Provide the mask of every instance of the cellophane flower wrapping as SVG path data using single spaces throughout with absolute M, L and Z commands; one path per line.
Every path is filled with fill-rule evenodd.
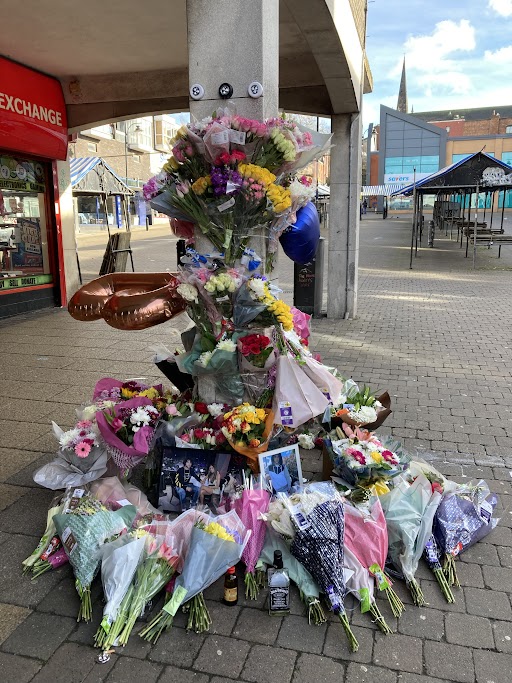
M 139 564 L 142 560 L 145 542 L 144 537 L 138 538 L 128 533 L 115 540 L 100 547 L 99 552 L 101 559 L 101 577 L 104 595 L 106 602 L 103 612 L 102 628 L 107 632 L 117 616 L 120 605 L 132 582 Z
M 385 566 L 388 549 L 388 533 L 386 521 L 380 500 L 376 498 L 367 512 L 347 503 L 344 508 L 345 516 L 345 534 L 344 539 L 345 545 L 356 557 L 366 569 L 377 563 L 382 570 Z
M 344 564 L 347 590 L 355 596 L 361 604 L 361 612 L 364 613 L 370 610 L 371 606 L 374 602 L 374 582 L 368 570 L 360 561 L 347 545 L 345 545 L 344 552 Z
M 394 565 L 401 570 L 408 581 L 412 582 L 427 541 L 432 532 L 432 527 L 435 513 L 443 495 L 438 491 L 433 492 L 431 483 L 423 474 L 419 474 L 410 486 L 404 480 L 388 493 L 380 497 L 380 499 L 386 520 L 388 532 L 388 554 Z
M 57 532 L 67 553 L 77 580 L 82 588 L 89 587 L 97 572 L 101 561 L 97 551 L 104 542 L 130 527 L 136 514 L 135 506 L 127 505 L 116 511 L 109 510 L 97 500 L 89 496 L 84 496 L 75 509 L 70 511 L 66 514 L 58 514 L 53 517 Z
M 272 566 L 274 561 L 274 551 L 279 549 L 282 553 L 283 563 L 287 570 L 290 578 L 307 598 L 315 599 L 319 599 L 320 593 L 318 586 L 313 577 L 305 567 L 295 556 L 291 554 L 289 546 L 283 538 L 270 527 L 267 527 L 264 543 L 260 555 L 259 560 L 269 566 Z
M 115 476 L 111 477 L 104 477 L 92 483 L 90 489 L 92 495 L 110 509 L 118 509 L 128 503 L 134 506 L 137 511 L 137 519 L 152 515 L 158 514 L 158 510 L 151 505 L 148 500 L 146 495 L 136 486 L 129 484 L 124 484 Z
M 480 480 L 476 486 L 471 484 L 459 486 L 455 492 L 444 496 L 435 514 L 433 525 L 433 535 L 442 552 L 454 556 L 459 554 L 483 538 L 496 527 L 498 520 L 493 516 L 498 500 L 498 496 L 490 491 L 486 481 Z
M 333 497 L 316 504 L 312 507 L 308 505 L 308 492 L 302 493 L 300 504 L 293 506 L 292 518 L 297 529 L 290 547 L 291 554 L 303 564 L 310 573 L 321 590 L 328 598 L 333 612 L 340 614 L 345 613 L 344 602 L 346 588 L 343 570 L 344 535 L 344 506 L 333 487 Z M 313 489 L 310 494 L 315 502 L 318 498 L 318 493 Z
M 241 498 L 235 499 L 235 509 L 241 521 L 247 529 L 251 531 L 250 536 L 242 554 L 242 559 L 245 563 L 247 572 L 252 573 L 260 556 L 265 539 L 266 527 L 265 521 L 260 516 L 267 512 L 270 498 L 268 491 L 261 489 L 244 489 Z
M 197 526 L 193 526 L 191 534 L 191 542 L 182 572 L 176 581 L 173 596 L 162 610 L 174 616 L 181 604 L 190 600 L 205 589 L 223 575 L 229 567 L 235 566 L 240 559 L 249 535 L 234 510 L 224 515 L 214 518 L 216 522 L 226 529 L 227 533 L 234 534 L 236 541 L 224 540 L 203 530 Z
M 95 415 L 98 427 L 110 453 L 120 470 L 130 469 L 147 456 L 154 433 L 154 426 L 143 426 L 134 433 L 132 445 L 125 443 L 117 434 L 118 430 L 107 420 L 104 412 L 100 411 Z M 122 420 L 127 411 L 134 410 L 141 407 L 153 407 L 152 401 L 145 397 L 136 397 L 125 401 L 112 407 L 110 411 L 111 418 Z

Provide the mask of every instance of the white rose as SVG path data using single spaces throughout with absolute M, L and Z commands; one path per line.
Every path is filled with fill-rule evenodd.
M 302 448 L 309 450 L 314 449 L 315 447 L 313 435 L 304 433 L 298 436 L 298 445 Z
M 182 283 L 177 287 L 177 291 L 184 300 L 190 302 L 198 302 L 198 291 L 196 287 L 190 284 L 186 283 Z

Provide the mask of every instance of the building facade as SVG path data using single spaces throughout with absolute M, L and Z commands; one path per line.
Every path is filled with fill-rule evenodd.
M 398 183 L 409 184 L 462 159 L 476 152 L 482 151 L 512 165 L 512 106 L 426 112 L 404 113 L 381 105 L 380 114 L 380 124 L 374 128 L 373 140 L 377 142 L 370 156 L 369 173 L 366 178 L 366 185 L 377 185 Z M 393 197 L 391 207 L 395 209 L 408 208 L 411 201 Z M 512 193 L 506 193 L 505 208 L 512 208 Z M 500 195 L 499 208 L 503 199 Z M 382 208 L 378 201 L 376 207 Z
M 144 224 L 147 208 L 142 200 L 142 187 L 149 178 L 159 172 L 163 164 L 170 154 L 170 142 L 180 126 L 173 117 L 168 115 L 142 117 L 130 120 L 101 125 L 81 131 L 70 144 L 69 158 L 100 157 L 127 186 L 135 192 L 130 204 L 131 225 Z M 78 230 L 85 225 L 93 225 L 96 221 L 105 223 L 105 216 L 102 207 L 98 205 L 97 197 L 80 195 L 76 197 L 75 204 Z M 113 226 L 119 221 L 114 198 L 109 198 L 107 202 L 108 222 Z

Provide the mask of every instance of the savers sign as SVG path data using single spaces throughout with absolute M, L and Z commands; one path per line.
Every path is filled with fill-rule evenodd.
M 4 58 L 0 56 L 0 148 L 22 153 L 32 154 L 51 159 L 66 160 L 68 135 L 65 104 L 61 84 L 55 79 Z

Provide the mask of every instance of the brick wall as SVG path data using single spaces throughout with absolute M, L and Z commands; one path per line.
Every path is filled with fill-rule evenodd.
M 80 136 L 75 143 L 70 145 L 74 153 L 74 158 L 96 156 L 103 158 L 106 163 L 123 179 L 125 178 L 125 147 L 124 142 L 118 140 L 98 139 L 89 138 Z M 153 175 L 150 170 L 150 154 L 128 150 L 128 178 L 139 179 L 144 183 Z M 97 148 L 97 152 L 91 151 L 88 147 L 88 143 L 96 144 Z M 140 163 L 133 160 L 133 154 L 138 154 L 140 159 Z
M 367 0 L 349 0 L 356 27 L 359 37 L 362 46 L 364 47 L 365 43 L 366 17 L 366 8 Z

